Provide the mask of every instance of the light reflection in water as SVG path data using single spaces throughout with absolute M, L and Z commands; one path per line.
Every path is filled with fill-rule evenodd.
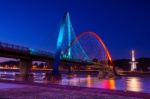
M 108 80 L 102 80 L 102 85 L 99 85 L 103 87 L 102 88 L 112 89 L 116 89 L 115 83 L 116 82 L 112 79 Z
M 91 75 L 87 75 L 87 86 L 90 87 L 92 86 L 92 82 Z
M 110 87 L 108 88 L 112 89 L 115 89 L 116 88 L 114 79 L 110 79 L 112 80 L 109 80 L 109 83 Z
M 140 78 L 134 77 L 130 77 L 130 78 L 126 80 L 126 89 L 132 91 L 142 91 L 142 84 Z
M 71 85 L 75 86 L 79 84 L 80 80 L 81 79 L 78 79 L 77 75 L 63 75 L 62 80 L 59 81 L 58 84 L 67 85 Z
M 105 79 L 101 80 L 96 77 L 97 76 L 90 75 L 76 74 L 68 76 L 69 75 L 63 74 L 62 73 L 62 78 L 61 80 L 49 81 L 44 80 L 45 76 L 45 73 L 33 73 L 34 77 L 34 82 L 43 83 L 47 82 L 45 83 L 49 84 L 47 83 L 52 83 L 64 85 L 77 86 L 87 87 L 96 88 L 102 88 L 118 90 L 126 90 L 131 91 L 146 92 L 150 93 L 150 86 L 146 86 L 150 83 L 150 79 L 147 77 L 123 77 L 120 79 L 115 79 L 107 80 Z M 15 74 L 19 74 L 19 72 L 10 72 L 0 71 L 0 79 L 15 80 Z

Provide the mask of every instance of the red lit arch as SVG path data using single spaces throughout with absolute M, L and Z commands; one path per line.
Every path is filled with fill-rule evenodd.
M 98 35 L 94 32 L 83 32 L 81 33 L 72 41 L 71 46 L 76 42 L 79 40 L 77 39 L 79 39 L 83 36 L 87 34 L 89 34 L 95 37 L 102 45 L 105 51 L 105 53 L 106 53 L 109 60 L 112 66 L 113 66 L 113 64 L 111 56 L 109 51 L 105 44 L 99 35 Z

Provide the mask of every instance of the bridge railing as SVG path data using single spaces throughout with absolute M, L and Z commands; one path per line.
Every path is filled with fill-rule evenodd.
M 33 55 L 37 55 L 44 56 L 53 57 L 55 56 L 51 53 L 47 51 L 45 51 L 34 49 L 28 49 L 30 50 L 30 54 Z
M 69 61 L 74 62 L 86 64 L 95 64 L 93 62 L 89 60 L 85 60 L 73 58 L 67 58 L 61 57 L 61 60 Z
M 26 52 L 30 50 L 26 47 L 24 47 L 12 44 L 1 42 L 0 43 L 0 48 L 9 49 L 11 49 L 19 51 L 25 51 Z
M 51 53 L 46 51 L 38 50 L 33 49 L 21 46 L 7 43 L 3 42 L 0 42 L 0 49 L 3 49 L 12 51 L 26 53 L 32 55 L 37 55 L 50 57 L 54 57 L 55 56 Z

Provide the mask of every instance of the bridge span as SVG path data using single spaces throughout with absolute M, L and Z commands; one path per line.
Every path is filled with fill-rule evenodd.
M 46 51 L 38 50 L 25 47 L 17 45 L 7 43 L 1 42 L 0 43 L 0 57 L 14 58 L 19 59 L 24 59 L 34 61 L 39 61 L 48 62 L 53 61 L 55 57 L 53 56 L 55 55 L 51 53 Z M 81 59 L 76 59 L 62 58 L 61 61 L 64 62 L 70 63 L 81 64 L 93 64 L 92 62 L 80 60 Z
M 7 43 L 1 42 L 0 43 L 0 57 L 13 58 L 19 59 L 20 61 L 19 65 L 20 69 L 20 74 L 23 76 L 25 76 L 30 73 L 28 72 L 31 70 L 32 62 L 33 61 L 40 61 L 49 63 L 49 65 L 52 65 L 54 60 L 54 54 L 52 54 L 52 53 L 40 50 L 37 50 L 21 46 Z M 61 60 L 61 64 L 70 64 L 74 65 L 72 64 L 81 65 L 90 65 L 94 64 L 94 63 L 81 60 L 77 59 L 68 59 L 62 58 Z

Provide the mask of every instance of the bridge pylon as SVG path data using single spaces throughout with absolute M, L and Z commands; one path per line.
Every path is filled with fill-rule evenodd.
M 60 28 L 57 41 L 56 53 L 55 54 L 55 60 L 54 60 L 52 73 L 53 75 L 57 75 L 61 74 L 59 72 L 59 67 L 61 58 L 69 58 L 73 57 L 71 55 L 71 48 L 69 49 L 68 50 L 66 54 L 63 54 L 62 50 L 64 41 L 66 42 L 67 40 L 67 46 L 70 46 L 71 44 L 71 37 L 72 39 L 71 35 L 72 25 L 71 27 L 70 17 L 68 12 L 66 12 L 63 17 L 61 21 Z

